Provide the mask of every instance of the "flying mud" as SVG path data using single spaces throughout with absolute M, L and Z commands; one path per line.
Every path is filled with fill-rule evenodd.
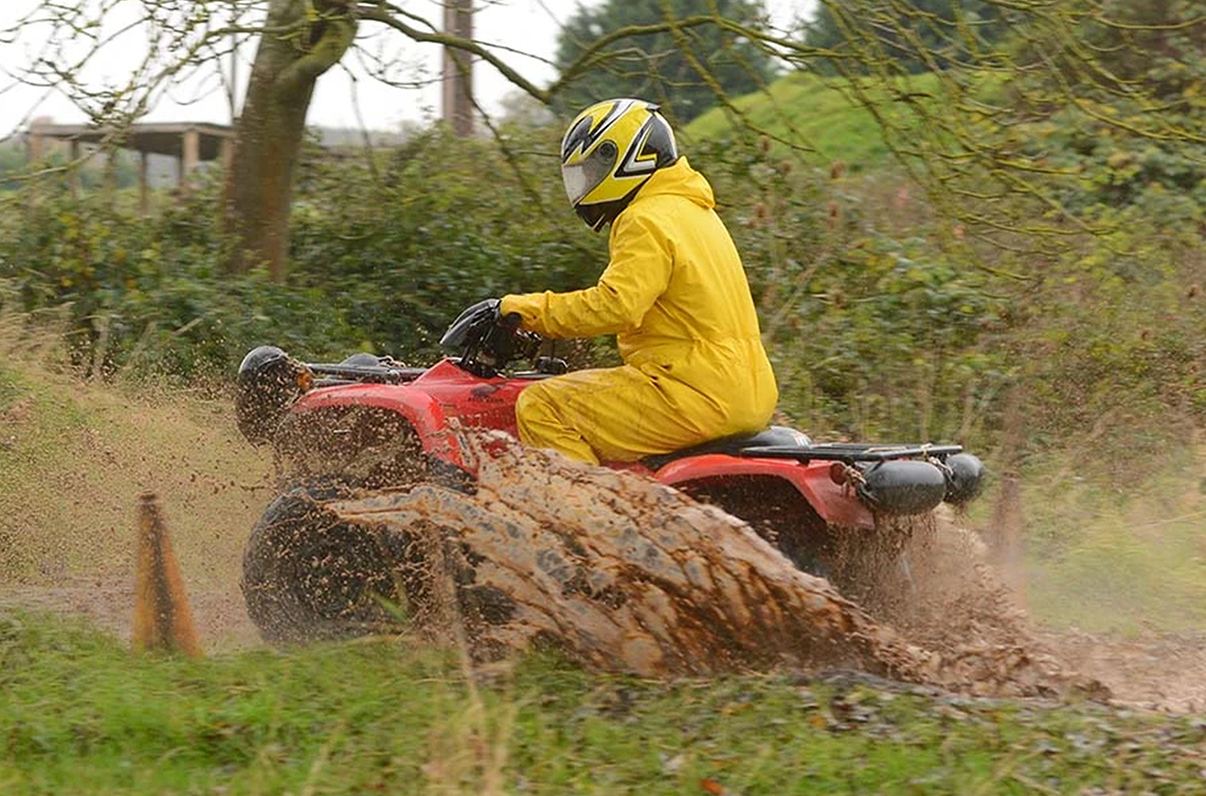
M 1100 678 L 1120 701 L 1177 710 L 1202 710 L 1206 643 L 1200 635 L 1155 633 L 1133 638 L 1034 628 L 986 566 L 977 536 L 947 514 L 918 525 L 898 565 L 885 569 L 867 590 L 838 592 L 826 582 L 797 572 L 745 526 L 646 480 L 571 464 L 542 454 L 510 450 L 484 468 L 476 495 L 439 487 L 330 504 L 376 528 L 406 529 L 446 551 L 441 576 L 421 568 L 412 575 L 435 588 L 433 599 L 400 606 L 419 629 L 447 642 L 461 636 L 476 656 L 487 657 L 534 645 L 556 644 L 589 665 L 666 673 L 730 671 L 786 665 L 815 670 L 849 666 L 971 693 L 1047 693 L 1085 684 L 1075 672 Z M 160 493 L 205 652 L 227 652 L 259 643 L 239 589 L 240 560 L 250 529 L 272 494 L 269 459 L 247 449 L 223 407 L 179 398 L 138 402 L 101 387 L 47 377 L 29 369 L 47 402 L 20 400 L 0 413 L 0 462 L 7 462 L 9 479 L 0 495 L 0 613 L 19 607 L 84 616 L 120 638 L 131 638 L 134 596 L 133 513 L 137 494 L 148 488 Z M 61 408 L 87 405 L 86 423 L 62 423 Z M 719 562 L 713 584 L 695 585 L 704 561 Z M 489 599 L 488 580 L 515 591 L 511 601 Z M 630 554 L 645 548 L 658 556 L 653 565 Z M 604 609 L 623 597 L 627 607 L 617 614 Z M 529 535 L 516 541 L 502 534 L 508 528 Z M 632 638 L 628 648 L 606 641 Z
M 645 676 L 698 675 L 782 667 L 810 670 L 853 668 L 884 677 L 980 694 L 1041 696 L 1079 687 L 1103 696 L 1104 688 L 1064 671 L 1053 657 L 1039 653 L 985 567 L 975 564 L 974 538 L 952 524 L 940 533 L 931 521 L 920 523 L 905 555 L 864 591 L 865 605 L 854 604 L 823 579 L 804 573 L 744 523 L 651 480 L 514 447 L 482 460 L 474 493 L 428 483 L 404 490 L 325 502 L 324 510 L 375 537 L 380 550 L 394 551 L 393 568 L 407 598 L 402 610 L 420 631 L 464 643 L 474 658 L 487 659 L 534 647 L 555 647 L 574 660 L 601 670 L 634 672 Z

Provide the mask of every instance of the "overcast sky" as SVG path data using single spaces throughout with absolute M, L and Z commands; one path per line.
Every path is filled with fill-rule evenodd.
M 394 70 L 399 78 L 427 80 L 425 88 L 406 89 L 385 85 L 370 77 L 355 54 L 319 79 L 307 120 L 308 124 L 335 127 L 359 127 L 357 104 L 365 126 L 371 129 L 396 130 L 403 121 L 424 121 L 439 113 L 439 92 L 433 81 L 438 77 L 439 49 L 431 45 L 419 45 L 377 24 L 361 24 L 360 42 L 366 51 L 399 60 L 407 66 Z M 474 37 L 551 60 L 559 28 L 580 4 L 574 0 L 478 0 Z M 11 76 L 30 58 L 31 42 L 0 43 L 0 67 L 9 73 L 0 93 L 0 137 L 6 136 L 32 116 L 48 116 L 61 123 L 85 122 L 87 117 L 62 96 L 12 84 Z M 195 84 L 163 96 L 143 121 L 191 121 L 230 122 L 229 103 L 223 91 L 214 82 L 201 89 Z M 119 81 L 143 55 L 134 39 L 132 44 L 122 44 L 91 67 L 87 78 L 99 84 Z M 475 95 L 488 110 L 496 110 L 502 97 L 515 89 L 488 64 L 475 67 Z M 545 84 L 552 80 L 556 71 L 544 61 L 512 52 L 497 52 L 533 83 Z M 775 25 L 786 25 L 797 15 L 810 13 L 816 0 L 767 0 Z M 34 4 L 32 0 L 0 0 L 0 31 L 10 26 Z M 438 25 L 443 17 L 439 0 L 414 0 L 404 5 Z M 248 47 L 239 66 L 238 83 L 245 83 L 253 53 Z M 594 5 L 599 0 L 587 0 L 586 5 Z

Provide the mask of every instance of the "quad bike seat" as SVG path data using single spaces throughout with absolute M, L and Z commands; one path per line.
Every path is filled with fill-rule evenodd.
M 679 459 L 707 454 L 718 454 L 739 455 L 743 449 L 751 447 L 784 446 L 811 446 L 811 438 L 802 432 L 785 426 L 772 426 L 753 434 L 740 434 L 718 438 L 686 448 L 664 454 L 657 454 L 646 457 L 641 461 L 655 471 L 672 462 Z

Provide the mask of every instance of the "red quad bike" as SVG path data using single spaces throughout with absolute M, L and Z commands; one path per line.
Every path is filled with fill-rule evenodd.
M 371 632 L 391 623 L 390 604 L 412 604 L 423 597 L 408 591 L 424 587 L 400 574 L 419 553 L 405 536 L 389 539 L 343 522 L 322 508 L 325 500 L 432 480 L 457 489 L 473 491 L 474 459 L 466 447 L 466 429 L 481 428 L 516 433 L 515 401 L 525 387 L 567 371 L 564 360 L 537 356 L 542 338 L 498 317 L 496 301 L 486 301 L 467 309 L 446 331 L 440 346 L 457 354 L 426 368 L 404 367 L 390 359 L 359 353 L 337 364 L 303 364 L 272 346 L 259 346 L 246 355 L 238 372 L 236 410 L 239 428 L 250 443 L 272 444 L 283 489 L 253 529 L 244 557 L 243 590 L 251 617 L 267 641 L 341 637 Z M 985 471 L 980 461 L 957 445 L 915 444 L 815 443 L 798 430 L 774 425 L 754 434 L 717 439 L 683 450 L 611 466 L 644 474 L 745 520 L 803 570 L 827 577 L 853 597 L 899 556 L 918 515 L 928 514 L 943 501 L 961 506 L 979 493 Z M 530 361 L 529 370 L 507 370 L 511 362 Z

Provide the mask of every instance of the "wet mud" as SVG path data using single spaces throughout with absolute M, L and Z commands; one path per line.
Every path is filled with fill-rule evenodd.
M 865 592 L 866 604 L 851 602 L 825 580 L 802 572 L 743 522 L 643 477 L 581 465 L 558 456 L 511 447 L 482 459 L 478 488 L 473 494 L 432 484 L 330 503 L 327 507 L 347 522 L 386 530 L 427 551 L 422 572 L 404 575 L 432 598 L 416 612 L 428 630 L 461 634 L 476 658 L 551 644 L 582 663 L 604 670 L 634 672 L 647 676 L 701 674 L 781 667 L 810 670 L 847 667 L 901 680 L 928 683 L 966 692 L 999 695 L 1050 695 L 1076 689 L 1102 697 L 1107 689 L 1061 665 L 1055 657 L 1041 652 L 986 567 L 975 564 L 975 538 L 951 523 L 920 522 L 903 559 Z

